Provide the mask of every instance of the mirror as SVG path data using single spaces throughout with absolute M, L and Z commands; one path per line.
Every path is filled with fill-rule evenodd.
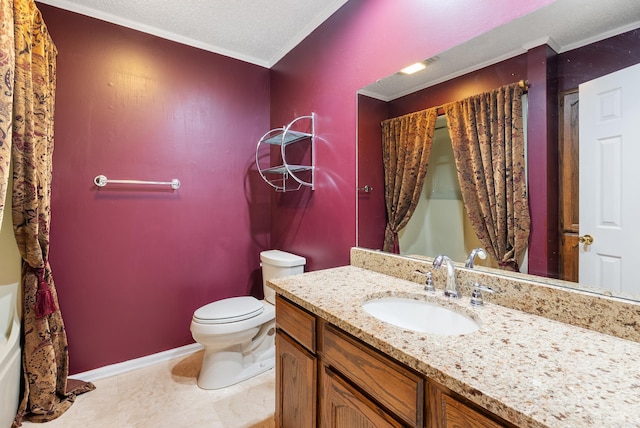
M 523 79 L 528 80 L 527 61 L 531 53 L 547 46 L 558 54 L 552 57 L 557 61 L 557 75 L 547 75 L 547 84 L 556 85 L 559 96 L 576 87 L 581 83 L 640 62 L 640 24 L 635 0 L 615 0 L 614 4 L 602 2 L 590 2 L 588 9 L 575 0 L 558 0 L 553 3 L 483 35 L 426 60 L 427 68 L 421 72 L 408 76 L 397 73 L 379 80 L 360 90 L 357 95 L 358 115 L 358 159 L 357 176 L 356 245 L 366 248 L 380 249 L 384 236 L 385 212 L 379 124 L 382 120 L 450 102 Z M 558 271 L 551 268 L 528 278 L 564 286 L 574 286 L 584 290 L 610 294 L 610 292 L 592 288 L 587 284 L 579 284 L 547 278 L 558 278 Z M 532 173 L 530 168 L 530 192 L 541 181 L 531 179 Z M 538 99 L 529 101 L 529 110 L 537 109 Z M 640 296 L 619 296 L 640 301 Z M 557 183 L 545 183 L 550 185 L 558 187 Z M 422 254 L 430 257 L 436 254 Z

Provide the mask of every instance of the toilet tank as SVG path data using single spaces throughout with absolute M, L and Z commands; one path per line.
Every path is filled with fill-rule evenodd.
M 297 255 L 278 250 L 268 250 L 260 253 L 263 281 L 263 288 L 265 300 L 273 304 L 275 303 L 275 291 L 266 285 L 269 279 L 285 276 L 299 274 L 303 273 L 306 262 L 305 258 Z

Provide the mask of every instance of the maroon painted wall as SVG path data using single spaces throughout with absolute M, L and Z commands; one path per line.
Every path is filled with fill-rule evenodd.
M 369 192 L 362 190 L 357 191 L 358 226 L 358 245 L 365 248 L 382 250 L 384 242 L 387 214 L 386 216 L 385 195 L 384 170 L 382 155 L 382 133 L 381 122 L 389 117 L 389 103 L 360 94 L 357 99 L 358 104 L 357 111 L 357 127 L 358 149 L 357 156 L 358 172 L 357 187 L 371 186 L 373 190 Z
M 559 233 L 558 206 L 558 133 L 556 61 L 557 53 L 545 45 L 531 49 L 527 55 L 528 70 L 527 77 L 530 87 L 528 99 L 529 103 L 527 136 L 528 140 L 528 190 L 531 220 L 531 232 L 529 242 L 529 274 L 558 277 L 559 246 L 558 237 Z
M 390 74 L 411 63 L 433 56 L 550 2 L 546 0 L 520 2 L 487 0 L 472 2 L 392 2 L 384 0 L 351 0 L 272 68 L 271 79 L 271 126 L 281 126 L 296 116 L 315 111 L 318 116 L 317 131 L 319 139 L 316 149 L 316 191 L 307 190 L 298 193 L 274 195 L 272 201 L 272 244 L 276 247 L 306 256 L 310 271 L 349 263 L 349 248 L 355 244 L 356 163 L 356 91 L 380 78 Z
M 636 64 L 640 63 L 640 29 L 637 29 L 573 50 L 560 54 L 558 58 L 558 91 L 563 91 L 576 88 L 582 83 Z
M 188 327 L 194 310 L 203 304 L 226 297 L 251 293 L 262 296 L 258 252 L 270 247 L 269 190 L 254 168 L 255 147 L 259 138 L 269 128 L 269 70 L 41 4 L 39 6 L 59 52 L 58 61 L 50 259 L 69 339 L 71 374 L 193 343 Z M 100 173 L 112 179 L 169 180 L 176 177 L 183 183 L 180 189 L 112 185 L 99 189 L 93 185 L 93 178 Z

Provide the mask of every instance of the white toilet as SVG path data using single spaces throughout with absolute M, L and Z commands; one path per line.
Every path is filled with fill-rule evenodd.
M 268 250 L 260 253 L 263 281 L 264 301 L 250 296 L 227 298 L 206 305 L 196 310 L 193 316 L 190 329 L 194 340 L 204 346 L 204 356 L 198 380 L 198 386 L 203 389 L 219 389 L 238 383 L 272 368 L 275 363 L 275 291 L 266 285 L 268 280 L 272 278 L 303 273 L 306 259 L 293 254 L 277 250 Z

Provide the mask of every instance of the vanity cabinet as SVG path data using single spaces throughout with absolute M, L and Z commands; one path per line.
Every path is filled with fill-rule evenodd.
M 284 428 L 315 427 L 331 428 L 426 427 L 442 428 L 455 427 L 480 427 L 484 428 L 513 427 L 487 412 L 420 374 L 277 294 L 276 306 L 276 426 Z

